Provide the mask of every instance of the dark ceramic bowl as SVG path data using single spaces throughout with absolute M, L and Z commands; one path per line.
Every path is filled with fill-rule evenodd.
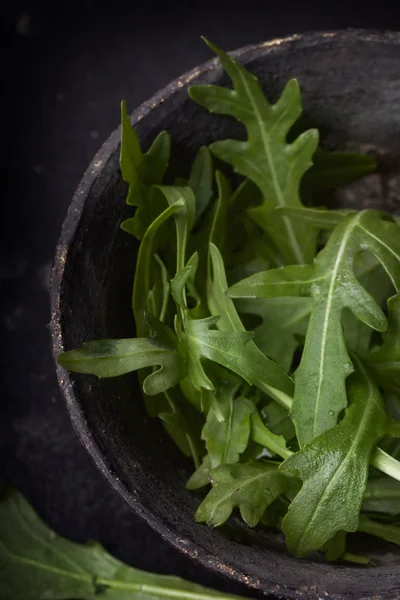
M 289 555 L 280 536 L 263 529 L 246 530 L 234 520 L 230 530 L 215 530 L 194 523 L 193 516 L 199 500 L 183 487 L 189 466 L 155 420 L 147 418 L 135 375 L 100 381 L 93 377 L 70 374 L 58 367 L 59 383 L 73 423 L 82 442 L 106 478 L 137 514 L 174 546 L 213 570 L 256 589 L 289 598 L 326 599 L 400 599 L 400 555 L 398 547 L 373 542 L 368 549 L 366 539 L 359 539 L 363 551 L 368 550 L 377 564 L 376 569 L 327 564 L 318 557 L 300 561 Z M 322 131 L 328 147 L 370 150 L 382 156 L 383 175 L 371 175 L 360 185 L 352 186 L 335 200 L 349 204 L 360 198 L 364 204 L 398 209 L 400 169 L 400 33 L 345 32 L 299 35 L 246 47 L 234 55 L 260 79 L 270 99 L 275 99 L 289 78 L 297 77 L 301 84 L 305 117 Z M 134 239 L 120 231 L 120 222 L 132 212 L 125 205 L 126 186 L 121 178 L 118 159 L 120 133 L 117 129 L 98 152 L 77 189 L 63 226 L 55 260 L 52 281 L 52 330 L 54 354 L 74 348 L 91 339 L 127 337 L 134 335 L 130 304 L 136 247 Z M 174 142 L 173 170 L 187 170 L 196 148 L 217 139 L 237 135 L 241 130 L 233 120 L 211 115 L 187 98 L 187 85 L 194 83 L 219 83 L 226 80 L 216 60 L 211 60 L 173 82 L 134 112 L 131 119 L 145 147 L 165 128 L 172 134 Z

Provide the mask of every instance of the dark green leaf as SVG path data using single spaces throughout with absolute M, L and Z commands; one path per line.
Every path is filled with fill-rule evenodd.
M 291 80 L 287 85 L 280 99 L 275 105 L 271 105 L 265 97 L 257 79 L 228 55 L 211 43 L 207 42 L 218 56 L 222 65 L 234 84 L 234 90 L 218 87 L 214 85 L 200 86 L 192 86 L 189 90 L 190 97 L 211 112 L 230 115 L 244 124 L 248 133 L 248 141 L 226 140 L 214 142 L 211 146 L 212 152 L 219 158 L 233 165 L 236 171 L 253 181 L 260 189 L 263 195 L 263 204 L 249 211 L 253 219 L 266 230 L 289 263 L 308 263 L 314 255 L 316 246 L 316 233 L 306 227 L 304 223 L 283 218 L 278 226 L 271 227 L 269 216 L 270 211 L 277 206 L 300 206 L 299 187 L 301 177 L 312 164 L 312 158 L 318 143 L 318 131 L 310 130 L 302 134 L 290 145 L 286 140 L 287 134 L 301 113 L 301 105 L 299 87 L 296 80 Z
M 176 385 L 185 376 L 185 366 L 177 350 L 177 343 L 173 332 L 154 317 L 152 317 L 150 323 L 155 332 L 152 338 L 141 338 L 110 340 L 101 340 L 88 342 L 78 349 L 62 353 L 58 359 L 59 364 L 70 371 L 95 375 L 102 378 L 118 376 L 130 372 L 152 366 L 159 366 L 159 369 L 147 376 L 143 384 L 144 393 L 151 395 L 160 393 Z
M 64 600 L 75 598 L 82 600 L 95 600 L 99 598 L 106 600 L 222 600 L 234 597 L 183 580 L 176 577 L 153 574 L 135 569 L 112 557 L 100 544 L 92 542 L 86 545 L 79 545 L 58 536 L 41 521 L 26 501 L 19 493 L 13 491 L 2 495 L 0 502 L 0 597 L 5 600 Z
M 288 410 L 276 402 L 272 401 L 262 408 L 261 413 L 262 420 L 271 431 L 278 435 L 283 435 L 286 440 L 290 440 L 295 437 L 295 431 L 293 423 L 288 414 Z
M 169 410 L 166 412 L 160 412 L 159 416 L 163 422 L 164 427 L 170 436 L 184 455 L 192 457 L 196 470 L 200 465 L 200 459 L 204 452 L 204 446 L 200 439 L 204 420 L 193 406 L 187 403 L 177 387 L 164 392 L 169 405 Z
M 327 561 L 335 561 L 341 558 L 345 554 L 346 550 L 346 543 L 347 533 L 343 531 L 338 531 L 331 539 L 327 541 L 323 548 Z
M 362 364 L 357 358 L 357 370 L 348 381 L 350 404 L 342 421 L 337 425 L 317 438 L 299 452 L 290 457 L 281 465 L 280 470 L 303 481 L 303 486 L 291 505 L 282 525 L 288 547 L 292 553 L 299 557 L 304 557 L 310 552 L 320 548 L 339 531 L 353 532 L 357 530 L 360 509 L 367 483 L 369 460 L 373 448 L 385 435 L 390 424 L 390 420 L 380 393 Z

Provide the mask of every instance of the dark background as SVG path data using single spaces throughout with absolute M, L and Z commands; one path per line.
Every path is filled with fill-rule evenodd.
M 94 153 L 118 124 L 120 99 L 126 98 L 130 111 L 172 79 L 210 57 L 210 52 L 200 39 L 202 33 L 227 50 L 263 40 L 303 31 L 359 27 L 400 30 L 400 16 L 395 2 L 374 4 L 339 3 L 272 2 L 247 0 L 236 6 L 230 2 L 163 3 L 160 8 L 149 0 L 142 3 L 115 0 L 105 3 L 83 1 L 57 2 L 50 6 L 39 2 L 15 2 L 2 4 L 1 69 L 3 95 L 2 132 L 5 139 L 3 159 L 0 273 L 1 382 L 0 423 L 0 479 L 16 486 L 28 497 L 43 518 L 60 533 L 78 541 L 97 538 L 113 553 L 136 567 L 164 573 L 171 573 L 231 591 L 241 591 L 236 586 L 209 573 L 172 549 L 135 516 L 102 478 L 81 446 L 70 424 L 57 384 L 49 343 L 49 304 L 47 288 L 52 259 L 62 221 L 74 190 Z

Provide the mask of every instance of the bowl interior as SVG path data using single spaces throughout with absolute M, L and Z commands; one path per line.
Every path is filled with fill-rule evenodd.
M 60 383 L 74 423 L 83 442 L 107 477 L 137 512 L 174 545 L 213 568 L 258 589 L 292 597 L 323 597 L 340 598 L 400 597 L 400 551 L 394 546 L 360 538 L 358 542 L 363 552 L 368 551 L 378 565 L 375 569 L 329 565 L 315 557 L 300 562 L 287 554 L 282 536 L 261 528 L 249 530 L 234 520 L 224 529 L 214 530 L 195 524 L 192 518 L 200 499 L 183 487 L 191 467 L 164 432 L 158 421 L 147 416 L 135 375 L 108 380 L 66 373 L 59 369 Z M 305 120 L 321 129 L 325 146 L 330 148 L 372 151 L 380 156 L 383 170 L 336 194 L 334 202 L 348 205 L 380 206 L 392 211 L 400 210 L 400 37 L 395 34 L 377 35 L 359 32 L 312 34 L 246 48 L 236 55 L 260 80 L 269 99 L 275 100 L 290 77 L 298 78 L 302 92 Z M 55 352 L 76 347 L 88 340 L 134 336 L 135 332 L 130 306 L 132 284 L 137 248 L 135 240 L 120 230 L 120 222 L 133 212 L 125 203 L 126 186 L 121 179 L 118 161 L 118 135 L 117 131 L 97 155 L 76 194 L 63 229 L 53 274 L 53 335 Z M 161 130 L 167 129 L 173 136 L 172 173 L 187 171 L 197 148 L 214 140 L 243 135 L 242 127 L 232 119 L 211 115 L 187 98 L 187 83 L 229 83 L 214 60 L 168 87 L 133 114 L 133 121 L 145 149 Z

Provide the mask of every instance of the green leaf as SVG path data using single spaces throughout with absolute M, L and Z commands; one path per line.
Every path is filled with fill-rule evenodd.
M 242 395 L 238 395 L 238 385 L 232 385 L 229 380 L 224 384 L 219 385 L 216 390 L 216 398 L 218 405 L 218 412 L 211 405 L 202 434 L 202 438 L 205 442 L 212 469 L 222 464 L 233 464 L 239 461 L 240 454 L 247 449 L 250 433 L 250 418 L 255 409 L 254 404 Z
M 325 551 L 325 556 L 328 561 L 334 561 L 338 560 L 345 554 L 346 550 L 346 543 L 347 533 L 343 531 L 338 531 L 331 539 L 327 541 L 323 548 L 324 553 Z
M 342 313 L 345 308 L 350 309 L 356 317 L 369 327 L 384 332 L 388 324 L 384 313 L 358 280 L 354 272 L 353 262 L 358 253 L 368 250 L 378 258 L 396 288 L 400 288 L 400 238 L 397 225 L 389 221 L 380 213 L 366 210 L 346 217 L 334 230 L 325 248 L 319 253 L 312 266 L 289 266 L 256 274 L 232 286 L 229 291 L 230 297 L 248 297 L 311 296 L 314 300 L 301 363 L 295 374 L 295 395 L 291 412 L 300 446 L 309 442 L 317 436 L 335 425 L 341 410 L 347 406 L 345 379 L 353 370 L 346 346 L 342 326 Z
M 279 472 L 277 465 L 261 460 L 242 464 L 223 465 L 212 471 L 212 489 L 197 510 L 195 517 L 197 522 L 205 522 L 209 525 L 215 527 L 222 525 L 231 515 L 234 507 L 239 507 L 241 516 L 248 526 L 253 527 L 259 523 L 268 505 L 272 503 L 279 495 L 283 494 L 290 484 L 290 479 Z
M 277 206 L 300 205 L 299 190 L 300 180 L 304 173 L 312 165 L 312 158 L 318 143 L 318 134 L 316 130 L 311 130 L 302 134 L 290 145 L 286 140 L 287 134 L 301 113 L 300 89 L 296 80 L 291 80 L 287 85 L 279 101 L 272 106 L 266 99 L 257 79 L 228 55 L 207 40 L 209 47 L 216 52 L 222 65 L 234 84 L 233 90 L 223 88 L 213 85 L 189 87 L 189 94 L 192 99 L 212 112 L 233 116 L 246 127 L 248 135 L 247 141 L 225 140 L 214 142 L 210 147 L 212 152 L 220 159 L 233 165 L 236 171 L 253 181 L 260 189 L 263 195 L 263 204 L 249 211 L 253 219 L 267 231 L 282 253 L 287 263 L 308 263 L 314 255 L 316 244 L 316 234 L 305 227 L 304 223 L 297 223 L 284 217 L 278 227 L 270 227 L 269 212 Z
M 121 226 L 124 230 L 140 239 L 157 214 L 154 214 L 153 207 L 150 197 L 151 186 L 161 184 L 169 163 L 171 141 L 168 132 L 161 132 L 154 141 L 148 153 L 142 153 L 137 133 L 132 127 L 126 109 L 126 104 L 122 100 L 121 107 L 121 135 L 120 166 L 123 179 L 130 185 L 127 198 L 127 204 L 138 207 L 134 216 L 124 221 Z
M 367 512 L 388 513 L 386 514 L 395 515 L 400 514 L 400 482 L 388 477 L 377 477 L 369 481 L 365 492 L 362 507 L 362 511 Z
M 250 383 L 255 385 L 275 399 L 287 406 L 289 401 L 287 397 L 293 393 L 293 382 L 284 372 L 282 367 L 267 358 L 249 337 L 248 342 L 243 348 L 240 356 L 236 355 L 230 367 L 226 364 L 224 365 L 233 370 Z M 216 245 L 210 244 L 210 269 L 207 288 L 208 303 L 211 314 L 218 318 L 217 326 L 224 335 L 245 335 L 245 329 L 231 299 L 226 296 L 226 291 L 228 287 L 222 257 Z
M 146 394 L 153 395 L 160 393 L 176 385 L 185 376 L 185 366 L 177 350 L 177 343 L 174 333 L 165 325 L 160 322 L 153 316 L 147 315 L 149 326 L 155 331 L 152 338 L 141 338 L 91 341 L 84 344 L 81 348 L 63 353 L 58 357 L 58 364 L 70 371 L 95 375 L 101 378 L 114 377 L 151 366 L 157 366 L 160 368 L 147 376 L 143 384 L 143 388 Z
M 228 217 L 229 201 L 232 195 L 232 189 L 229 181 L 223 173 L 217 170 L 215 175 L 218 189 L 218 195 L 215 203 L 209 236 L 209 241 L 218 247 L 223 248 L 226 241 L 228 226 Z
M 357 530 L 360 510 L 367 483 L 369 462 L 372 449 L 386 433 L 390 423 L 383 400 L 378 389 L 361 363 L 357 358 L 357 370 L 348 381 L 348 388 L 350 403 L 341 422 L 285 461 L 280 468 L 281 472 L 303 480 L 303 486 L 293 501 L 283 522 L 282 527 L 289 550 L 298 557 L 304 557 L 310 552 L 320 548 L 339 531 L 353 532 Z
M 202 214 L 209 204 L 213 194 L 213 170 L 212 157 L 210 151 L 206 146 L 202 146 L 198 151 L 192 165 L 191 173 L 188 182 L 189 187 L 193 190 L 196 200 L 196 221 L 198 221 Z
M 292 455 L 291 451 L 287 449 L 285 438 L 281 435 L 276 435 L 266 427 L 262 421 L 258 412 L 256 410 L 251 417 L 251 438 L 257 443 L 265 447 L 273 453 L 278 455 L 285 459 Z
M 385 540 L 396 544 L 400 544 L 400 527 L 390 524 L 385 524 L 376 522 L 362 515 L 360 518 L 358 530 L 359 531 L 381 538 Z
M 384 307 L 386 304 L 386 299 L 392 294 L 393 287 L 390 280 L 378 259 L 369 252 L 363 252 L 355 257 L 354 266 L 354 272 L 361 284 L 374 299 L 379 306 Z M 361 321 L 349 310 L 345 309 L 342 316 L 342 322 L 346 343 L 348 349 L 364 359 L 370 349 L 373 330 Z
M 2 495 L 0 502 L 0 597 L 9 600 L 64 600 L 72 598 L 83 600 L 95 600 L 100 597 L 106 600 L 220 600 L 236 598 L 175 577 L 153 574 L 135 569 L 114 558 L 99 544 L 94 542 L 84 545 L 71 542 L 57 535 L 41 521 L 25 499 L 17 492 L 11 491 Z
M 400 394 L 400 293 L 389 299 L 388 304 L 388 331 L 383 334 L 383 344 L 377 349 L 372 351 L 368 357 L 369 363 L 374 370 L 378 377 L 380 385 L 385 389 L 391 392 Z
M 196 490 L 200 488 L 204 487 L 210 484 L 211 470 L 211 463 L 210 458 L 207 453 L 204 457 L 200 465 L 187 481 L 186 486 L 187 490 Z
M 319 202 L 325 195 L 337 188 L 362 177 L 363 176 L 374 172 L 378 169 L 376 161 L 372 156 L 349 152 L 330 152 L 318 147 L 313 157 L 313 166 L 305 173 L 301 182 L 300 193 L 302 200 L 311 203 Z
M 219 331 L 210 329 L 217 322 L 217 317 L 210 317 L 203 319 L 192 319 L 188 316 L 185 321 L 185 330 L 179 334 L 181 339 L 180 350 L 187 361 L 189 376 L 194 386 L 199 390 L 203 388 L 213 390 L 215 386 L 206 374 L 201 361 L 205 359 L 218 363 L 245 378 L 251 375 L 252 371 L 249 364 L 244 360 L 246 344 L 252 339 L 253 334 L 248 332 L 238 333 L 223 333 Z
M 155 267 L 156 262 L 161 265 L 155 254 L 158 249 L 156 243 L 157 235 L 162 225 L 179 210 L 184 206 L 184 202 L 183 198 L 177 198 L 175 203 L 173 203 L 160 213 L 145 231 L 140 244 L 136 264 L 132 300 L 132 306 L 134 310 L 136 321 L 137 334 L 141 337 L 149 333 L 146 323 L 141 320 L 140 316 L 143 311 L 148 309 L 149 296 L 156 282 L 160 280 Z
M 164 427 L 170 436 L 184 455 L 192 458 L 196 469 L 200 466 L 200 458 L 204 453 L 204 446 L 200 439 L 204 420 L 199 413 L 192 405 L 187 403 L 177 387 L 164 392 L 169 405 L 169 411 L 165 412 L 160 412 L 159 416 L 163 423 Z
M 400 462 L 393 457 L 388 454 L 381 448 L 375 448 L 371 456 L 370 464 L 374 467 L 393 478 L 400 481 Z
M 278 435 L 283 435 L 286 440 L 292 440 L 295 436 L 295 431 L 293 423 L 288 414 L 288 410 L 276 402 L 272 401 L 262 408 L 260 412 L 263 421 L 268 428 L 274 433 Z

